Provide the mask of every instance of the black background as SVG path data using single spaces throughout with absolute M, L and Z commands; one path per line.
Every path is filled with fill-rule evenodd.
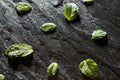
M 51 62 L 57 62 L 59 65 L 59 70 L 58 75 L 56 80 L 120 80 L 120 0 L 96 0 L 95 3 L 89 6 L 84 5 L 81 0 L 63 0 L 65 1 L 59 0 L 60 4 L 56 6 L 57 0 L 20 0 L 30 3 L 33 7 L 32 11 L 30 13 L 23 15 L 18 15 L 15 10 L 14 5 L 15 3 L 21 1 L 19 0 L 0 0 L 0 73 L 4 74 L 6 76 L 6 80 L 48 80 L 47 76 L 46 75 L 46 70 L 48 66 Z M 24 63 L 13 63 L 10 61 L 8 59 L 4 54 L 7 47 L 14 43 L 26 43 L 32 45 L 34 50 L 33 57 L 31 60 L 24 60 Z M 83 76 L 79 69 L 79 63 L 83 60 L 88 58 L 90 58 L 94 60 L 98 63 L 99 69 L 98 77 L 95 79 L 90 79 Z M 63 11 L 64 5 L 68 2 L 73 2 L 77 4 L 79 8 L 79 15 L 76 20 L 70 22 L 65 19 L 63 15 Z M 107 32 L 108 34 L 108 40 L 104 46 L 103 45 L 99 45 L 95 43 L 91 40 L 91 33 L 96 29 L 101 29 Z M 52 22 L 56 24 L 57 28 L 55 32 L 47 34 L 42 32 L 39 28 L 41 24 L 42 24 L 46 22 Z

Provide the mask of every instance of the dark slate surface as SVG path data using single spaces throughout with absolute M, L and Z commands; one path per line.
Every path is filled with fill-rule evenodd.
M 81 0 L 49 0 L 0 0 L 0 73 L 4 74 L 6 76 L 6 80 L 48 80 L 47 76 L 46 75 L 46 69 L 49 64 L 54 61 L 54 62 L 58 62 L 59 66 L 59 72 L 56 80 L 92 80 L 92 79 L 87 78 L 81 74 L 80 70 L 79 69 L 79 63 L 83 60 L 87 58 L 89 58 L 93 59 L 98 63 L 99 67 L 99 73 L 97 78 L 93 80 L 120 80 L 120 0 L 96 0 L 94 4 L 90 6 L 85 6 L 81 1 Z M 10 61 L 8 59 L 4 54 L 6 48 L 13 43 L 26 43 L 32 45 L 34 50 L 33 57 L 31 60 L 25 60 L 24 63 L 21 62 L 17 64 L 18 63 L 13 63 Z M 76 3 L 79 7 L 79 16 L 75 21 L 71 22 L 69 22 L 64 18 L 63 13 L 63 9 L 64 5 L 68 2 L 72 2 Z M 108 32 L 108 39 L 107 43 L 103 46 L 99 45 L 95 43 L 91 40 L 91 34 L 94 29 L 103 29 L 103 30 Z M 17 14 L 14 8 L 14 4 L 19 1 L 24 1 L 30 3 L 33 7 L 32 11 L 28 14 L 21 16 Z M 57 25 L 57 29 L 54 33 L 46 34 L 39 30 L 39 26 L 45 22 L 53 22 Z

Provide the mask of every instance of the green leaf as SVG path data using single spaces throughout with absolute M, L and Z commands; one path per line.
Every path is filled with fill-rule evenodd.
M 5 78 L 6 77 L 2 74 L 0 74 L 0 80 L 4 80 Z
M 74 3 L 67 3 L 64 9 L 64 15 L 67 20 L 71 21 L 75 19 L 78 15 L 78 6 Z
M 29 4 L 25 2 L 18 2 L 20 3 L 16 3 L 15 7 L 17 11 L 22 13 L 27 12 L 29 12 L 32 8 L 33 7 Z
M 47 75 L 48 77 L 52 77 L 56 75 L 58 68 L 58 64 L 55 62 L 53 62 L 48 66 L 47 71 Z
M 80 64 L 79 67 L 82 73 L 88 77 L 90 78 L 94 78 L 97 77 L 98 71 L 98 66 L 96 62 L 94 60 L 90 59 L 85 59 L 87 60 L 83 60 Z
M 10 57 L 25 57 L 29 55 L 33 52 L 32 46 L 31 46 L 27 44 L 19 43 L 21 44 L 13 44 L 7 48 L 6 53 L 4 53 Z
M 105 38 L 107 34 L 108 33 L 102 30 L 94 30 L 92 34 L 92 39 L 95 40 L 99 40 Z
M 44 32 L 50 32 L 56 29 L 56 25 L 53 23 L 45 23 L 40 26 L 40 30 L 42 30 Z

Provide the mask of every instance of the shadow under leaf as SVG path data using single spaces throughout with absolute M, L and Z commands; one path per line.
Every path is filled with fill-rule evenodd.
M 26 15 L 30 12 L 31 12 L 32 8 L 30 11 L 22 11 L 23 12 L 16 10 L 18 9 L 15 9 L 18 15 L 21 16 L 21 17 Z
M 20 58 L 9 58 L 8 56 L 8 62 L 11 68 L 13 68 L 13 70 L 17 69 L 18 67 L 19 65 L 20 67 L 20 64 L 24 65 L 28 67 L 29 67 L 29 66 L 31 63 L 33 59 L 33 54 L 30 55 L 26 57 Z
M 68 21 L 65 17 L 66 22 L 68 23 L 72 23 L 81 22 L 80 16 L 78 15 L 74 20 L 70 21 Z
M 55 76 L 49 77 L 48 76 L 48 80 L 57 80 L 58 75 L 58 71 L 57 71 Z
M 94 2 L 82 2 L 87 6 L 91 6 Z
M 105 46 L 107 44 L 108 40 L 107 36 L 106 35 L 103 39 L 97 40 L 93 40 L 95 43 L 101 46 Z

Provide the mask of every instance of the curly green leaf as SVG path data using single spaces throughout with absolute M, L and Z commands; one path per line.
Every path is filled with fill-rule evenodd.
M 80 64 L 79 67 L 82 73 L 88 77 L 90 78 L 94 78 L 97 77 L 98 71 L 98 66 L 96 62 L 94 60 L 90 59 L 85 59 L 87 60 L 83 60 Z
M 53 62 L 48 66 L 47 71 L 47 75 L 48 77 L 52 77 L 56 75 L 58 68 L 58 64 L 54 62 Z
M 25 57 L 29 55 L 33 52 L 32 46 L 31 46 L 27 44 L 19 43 L 21 44 L 13 44 L 7 48 L 6 53 L 5 54 L 10 57 Z
M 64 9 L 64 15 L 67 20 L 71 21 L 75 19 L 78 15 L 78 6 L 74 3 L 67 3 Z

